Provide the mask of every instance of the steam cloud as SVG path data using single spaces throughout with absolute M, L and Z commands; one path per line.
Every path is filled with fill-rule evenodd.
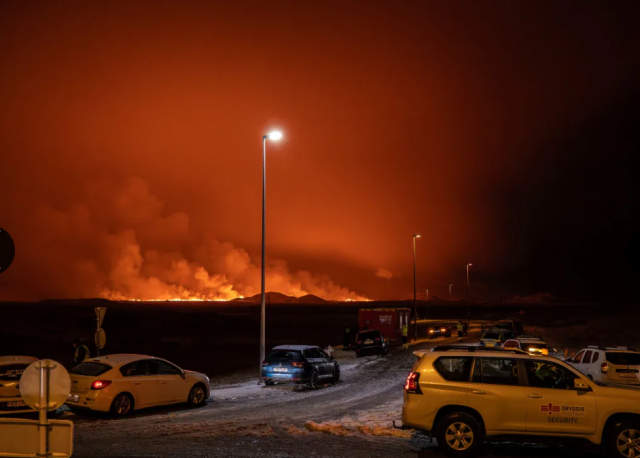
M 254 295 L 260 291 L 260 268 L 245 250 L 227 242 L 223 242 L 210 235 L 194 236 L 190 230 L 188 215 L 179 212 L 163 216 L 163 201 L 151 193 L 146 182 L 138 178 L 131 178 L 121 182 L 102 181 L 87 184 L 80 202 L 63 211 L 49 206 L 41 206 L 37 210 L 33 227 L 47 229 L 29 238 L 35 241 L 23 253 L 39 281 L 39 295 L 43 289 L 49 297 L 102 297 L 115 300 L 155 300 L 188 299 L 227 300 Z M 298 297 L 308 294 L 313 294 L 328 300 L 367 300 L 356 293 L 334 283 L 329 277 L 304 271 L 292 272 L 284 260 L 268 260 L 266 274 L 267 290 Z M 25 298 L 25 294 L 13 291 L 9 296 Z
M 376 272 L 376 277 L 385 279 L 387 280 L 391 280 L 394 276 L 392 272 L 387 269 L 380 267 Z

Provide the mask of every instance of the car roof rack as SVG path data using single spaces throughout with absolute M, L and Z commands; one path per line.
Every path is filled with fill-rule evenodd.
M 515 348 L 493 347 L 470 346 L 460 345 L 444 345 L 435 347 L 432 351 L 453 351 L 458 350 L 458 351 L 479 352 L 495 351 L 500 352 L 505 352 L 520 354 L 529 354 L 528 352 Z

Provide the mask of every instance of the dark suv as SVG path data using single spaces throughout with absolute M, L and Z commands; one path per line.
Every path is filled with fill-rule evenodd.
M 378 354 L 385 354 L 387 351 L 387 341 L 380 331 L 376 330 L 366 330 L 358 332 L 356 336 L 355 349 L 357 357 L 363 356 L 365 353 Z
M 306 384 L 311 388 L 315 388 L 322 383 L 329 382 L 334 384 L 338 382 L 340 377 L 340 368 L 338 363 L 317 346 L 298 345 L 284 345 L 273 348 L 267 355 L 262 367 L 262 379 L 268 387 L 277 382 L 290 382 L 300 384 Z

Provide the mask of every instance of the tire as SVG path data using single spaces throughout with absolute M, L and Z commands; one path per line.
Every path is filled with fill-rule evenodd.
M 205 386 L 201 383 L 197 383 L 197 384 L 193 386 L 189 393 L 188 402 L 189 406 L 194 407 L 198 407 L 204 405 L 207 399 L 206 393 L 207 391 Z
M 638 456 L 637 451 L 633 455 L 629 454 L 635 450 L 628 447 L 628 441 L 631 440 L 640 438 L 640 421 L 636 420 L 630 420 L 622 419 L 609 427 L 605 434 L 605 438 L 603 442 L 604 447 L 608 456 L 612 458 L 628 458 L 631 456 Z
M 332 379 L 332 384 L 334 384 L 334 385 L 339 382 L 340 376 L 340 369 L 338 365 L 336 364 L 334 367 L 334 371 Z
M 275 382 L 271 380 L 267 379 L 266 381 L 265 379 L 265 385 L 268 386 L 274 386 L 275 384 Z
M 318 386 L 318 374 L 315 368 L 312 371 L 308 385 L 308 387 L 312 389 L 316 389 Z
M 476 418 L 466 413 L 458 412 L 447 414 L 437 425 L 436 437 L 438 442 L 439 450 L 448 456 L 457 457 L 470 457 L 476 454 L 484 439 L 481 425 Z
M 110 411 L 111 414 L 118 417 L 123 417 L 129 415 L 133 412 L 134 408 L 134 401 L 131 395 L 127 393 L 119 393 L 114 399 L 111 406 Z

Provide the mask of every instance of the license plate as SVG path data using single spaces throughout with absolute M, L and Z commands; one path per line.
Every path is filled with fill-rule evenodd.
M 368 344 L 372 344 L 373 342 L 373 340 L 365 340 L 365 342 L 363 343 Z
M 68 401 L 78 403 L 80 399 L 78 395 L 69 395 L 68 397 Z
M 485 346 L 490 347 L 494 347 L 495 345 L 495 343 L 493 342 L 487 342 L 486 341 Z
M 277 367 L 272 370 L 275 372 L 288 372 L 288 369 L 286 368 Z
M 626 378 L 636 378 L 636 373 L 626 372 L 622 372 L 618 374 L 621 376 L 619 377 Z
M 9 401 L 11 402 L 7 402 L 7 407 L 22 407 L 26 406 L 25 402 L 23 401 Z

